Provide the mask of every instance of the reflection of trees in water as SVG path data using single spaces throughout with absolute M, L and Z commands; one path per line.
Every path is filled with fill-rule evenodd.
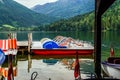
M 13 78 L 17 76 L 17 58 L 16 58 L 16 55 L 12 55 L 10 54 L 10 55 L 6 55 L 6 59 L 5 59 L 5 62 L 1 66 L 2 77 L 3 79 L 0 79 L 0 80 L 4 80 L 4 78 L 7 78 L 8 76 L 12 76 L 12 78 Z M 5 80 L 6 80 L 6 79 Z
M 7 39 L 8 37 L 8 33 L 7 32 L 5 33 L 0 33 L 0 39 Z
M 80 69 L 81 73 L 86 74 L 90 74 L 88 75 L 94 74 L 94 61 L 92 60 L 87 59 L 89 60 L 83 60 L 79 59 L 80 67 Z M 69 70 L 74 70 L 75 64 L 75 59 L 63 59 L 62 58 L 61 63 L 67 67 L 65 68 L 71 69 Z
M 70 70 L 74 69 L 74 60 L 72 59 L 63 59 L 62 58 L 61 63 L 66 66 L 66 68 L 70 69 Z
M 80 61 L 80 67 L 81 73 L 89 74 L 94 73 L 94 61 L 86 60 L 82 61 Z

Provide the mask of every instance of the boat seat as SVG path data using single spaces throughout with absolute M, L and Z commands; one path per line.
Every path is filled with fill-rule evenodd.
M 116 64 L 120 64 L 120 59 L 115 59 L 114 62 Z
M 106 60 L 110 63 L 114 63 L 114 60 L 118 59 L 116 60 L 118 60 L 119 59 L 120 61 L 120 57 L 110 57 Z M 117 62 L 119 61 L 115 61 Z

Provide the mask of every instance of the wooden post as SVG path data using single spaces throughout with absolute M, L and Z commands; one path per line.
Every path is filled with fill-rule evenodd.
M 28 72 L 30 72 L 31 64 L 32 62 L 30 54 L 28 54 Z
M 17 33 L 13 33 L 13 38 L 17 39 Z
M 16 38 L 17 38 L 16 33 L 9 33 L 8 36 L 9 39 Z
M 95 0 L 95 25 L 94 32 L 95 30 L 94 37 L 94 43 L 95 53 L 94 57 L 95 63 L 95 70 L 96 76 L 98 80 L 101 79 L 101 17 L 102 15 L 109 7 L 115 0 Z
M 32 33 L 28 33 L 28 53 L 30 53 L 30 49 L 32 41 Z
M 94 54 L 95 58 L 94 56 L 95 66 L 95 71 L 97 79 L 100 79 L 101 77 L 101 15 L 97 12 L 99 12 L 98 9 L 99 11 L 100 0 L 96 0 L 95 7 L 96 5 L 95 10 L 95 27 L 94 32 L 95 30 L 94 37 L 94 45 L 95 51 L 94 49 L 95 52 L 95 56 Z

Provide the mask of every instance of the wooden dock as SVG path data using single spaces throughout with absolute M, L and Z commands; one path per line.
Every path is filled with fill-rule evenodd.
M 28 41 L 17 41 L 17 45 L 18 47 L 21 46 L 28 46 Z
M 18 51 L 19 53 L 21 50 L 22 54 L 24 54 L 25 51 L 29 53 L 30 53 L 30 49 L 32 42 L 32 33 L 28 33 L 28 41 L 17 41 Z
M 22 52 L 23 55 L 25 51 L 28 51 L 28 41 L 17 41 L 18 51 L 18 52 Z

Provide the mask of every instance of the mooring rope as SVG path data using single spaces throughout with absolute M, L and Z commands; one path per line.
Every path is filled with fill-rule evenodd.
M 31 76 L 31 80 L 35 80 L 38 74 L 36 71 L 32 73 Z

